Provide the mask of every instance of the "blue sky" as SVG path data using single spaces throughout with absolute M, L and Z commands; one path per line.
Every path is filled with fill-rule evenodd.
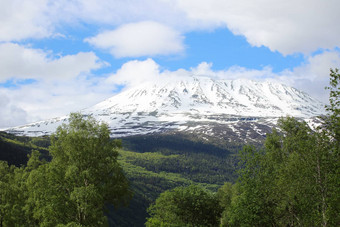
M 269 80 L 280 82 L 301 89 L 323 102 L 327 102 L 327 92 L 323 89 L 328 83 L 329 68 L 340 67 L 340 35 L 339 14 L 340 4 L 338 0 L 215 0 L 100 0 L 0 0 L 0 69 L 0 128 L 9 127 L 67 114 L 93 105 L 129 87 L 147 80 L 161 79 L 171 74 L 189 75 L 198 74 L 218 79 L 230 79 L 245 78 L 262 81 Z

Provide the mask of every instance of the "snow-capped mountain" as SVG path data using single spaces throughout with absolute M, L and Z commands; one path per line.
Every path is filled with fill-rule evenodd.
M 323 104 L 311 97 L 307 94 L 296 89 L 282 84 L 269 82 L 258 82 L 244 79 L 234 80 L 215 80 L 208 77 L 189 77 L 153 82 L 147 82 L 133 88 L 124 91 L 96 105 L 81 111 L 84 115 L 92 115 L 97 119 L 107 123 L 110 127 L 113 137 L 152 133 L 167 130 L 180 130 L 203 133 L 207 135 L 214 134 L 214 129 L 219 128 L 218 132 L 222 134 L 237 133 L 241 134 L 240 125 L 247 123 L 247 133 L 252 131 L 260 135 L 266 132 L 263 127 L 267 128 L 275 123 L 278 117 L 285 116 L 293 116 L 305 119 L 324 114 Z M 10 129 L 6 131 L 18 134 L 35 136 L 53 133 L 58 125 L 68 121 L 66 116 Z

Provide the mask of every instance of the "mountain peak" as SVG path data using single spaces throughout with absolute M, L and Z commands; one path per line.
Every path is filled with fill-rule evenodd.
M 208 123 L 229 124 L 236 119 L 272 119 L 284 116 L 307 118 L 324 114 L 322 103 L 314 99 L 307 94 L 296 89 L 282 84 L 271 82 L 259 82 L 245 79 L 229 80 L 217 80 L 200 76 L 192 76 L 188 77 L 175 77 L 153 82 L 149 81 L 132 88 L 127 89 L 116 95 L 87 109 L 80 111 L 86 115 L 91 115 L 100 120 L 109 124 L 114 138 L 123 135 L 152 133 L 164 129 L 179 129 L 189 124 L 197 126 Z M 10 129 L 15 132 L 25 134 L 51 134 L 67 117 L 51 120 Z
M 312 98 L 305 93 L 291 87 L 286 86 L 282 84 L 270 82 L 258 82 L 244 79 L 230 80 L 216 80 L 205 77 L 193 77 L 182 78 L 159 82 L 149 82 L 125 91 L 94 106 L 87 110 L 94 113 L 99 111 L 111 109 L 115 112 L 123 111 L 134 112 L 169 112 L 171 111 L 190 112 L 192 108 L 203 114 L 213 113 L 214 114 L 228 114 L 244 116 L 276 117 L 289 115 L 299 117 L 308 117 L 322 114 L 323 104 Z

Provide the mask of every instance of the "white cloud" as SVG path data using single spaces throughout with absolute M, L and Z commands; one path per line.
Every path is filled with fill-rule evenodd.
M 14 104 L 10 103 L 10 99 L 9 98 L 4 92 L 0 91 L 0 104 L 1 108 L 0 115 L 0 128 L 6 127 L 6 126 L 26 123 L 27 119 L 27 115 L 26 111 L 19 107 L 18 107 Z
M 325 103 L 328 103 L 329 92 L 323 88 L 329 85 L 329 80 L 330 68 L 339 68 L 340 62 L 340 53 L 336 51 L 327 51 L 313 56 L 308 57 L 303 65 L 296 67 L 291 71 L 286 70 L 280 73 L 281 74 L 275 78 L 287 84 L 288 84 L 306 92 L 312 96 L 317 98 Z
M 185 20 L 185 13 L 179 10 L 173 2 L 162 0 L 131 0 L 127 1 L 117 0 L 101 0 L 99 5 L 98 0 L 83 0 L 63 1 L 59 0 L 57 5 L 55 3 L 55 11 L 62 14 L 63 18 L 68 18 L 69 21 L 79 20 L 89 22 L 87 23 L 107 24 L 115 26 L 129 23 L 133 23 L 141 21 L 154 21 L 171 26 L 181 27 L 186 26 L 187 20 Z
M 6 127 L 35 121 L 67 114 L 71 111 L 76 111 L 93 104 L 104 98 L 107 93 L 112 91 L 112 88 L 106 87 L 95 87 L 99 79 L 91 75 L 91 71 L 98 69 L 106 65 L 107 63 L 100 61 L 94 53 L 90 52 L 76 54 L 56 57 L 52 53 L 11 43 L 0 44 L 0 83 L 11 81 L 15 84 L 21 80 L 28 79 L 35 79 L 34 83 L 18 84 L 13 87 L 0 86 L 0 102 L 1 106 L 0 123 L 0 127 Z
M 145 81 L 149 81 L 156 80 L 159 78 L 160 72 L 160 67 L 156 62 L 151 59 L 148 59 L 144 61 L 140 61 L 136 60 L 130 61 L 122 65 L 120 69 L 118 69 L 116 73 L 107 78 L 106 83 L 112 84 L 127 85 L 128 87 L 132 87 L 144 82 Z
M 0 44 L 0 83 L 13 78 L 16 79 L 42 79 L 46 80 L 57 79 L 68 79 L 76 77 L 81 73 L 87 73 L 95 69 L 102 67 L 105 63 L 101 62 L 93 52 L 83 52 L 73 55 L 68 55 L 57 58 L 49 57 L 50 53 L 38 49 L 34 49 L 11 43 Z
M 8 127 L 42 120 L 65 115 L 71 112 L 78 111 L 82 109 L 93 105 L 113 95 L 114 86 L 109 85 L 104 83 L 100 83 L 100 79 L 87 74 L 79 77 L 61 81 L 38 81 L 32 84 L 21 85 L 15 88 L 0 87 L 0 102 L 1 106 L 0 123 L 0 127 Z
M 143 1 L 137 0 L 124 1 L 118 0 L 103 0 L 99 3 L 95 0 L 75 0 L 71 1 L 63 0 L 0 0 L 0 25 L 1 29 L 0 41 L 9 42 L 15 40 L 21 40 L 29 38 L 42 38 L 56 35 L 62 31 L 63 25 L 75 28 L 81 27 L 84 23 L 100 27 L 104 25 L 108 29 L 113 27 L 122 26 L 117 32 L 128 34 L 132 29 L 125 33 L 123 29 L 124 25 L 128 24 L 142 27 L 141 21 L 153 21 L 157 24 L 164 26 L 161 31 L 154 33 L 160 35 L 166 31 L 173 35 L 172 41 L 178 40 L 174 50 L 175 54 L 183 48 L 181 41 L 181 37 L 178 33 L 184 34 L 188 32 L 199 30 L 209 30 L 221 27 L 227 27 L 235 34 L 245 36 L 250 45 L 267 47 L 274 51 L 278 51 L 284 54 L 290 54 L 301 52 L 307 55 L 320 48 L 329 49 L 340 46 L 340 26 L 338 22 L 340 18 L 338 11 L 340 4 L 339 0 L 278 0 L 274 1 L 270 0 L 208 0 L 147 0 Z M 118 38 L 108 47 L 115 48 L 114 53 L 118 55 L 140 56 L 140 53 L 129 50 L 126 46 L 127 42 Z M 157 46 L 152 52 L 149 45 L 150 55 L 159 54 Z M 161 53 L 169 54 L 170 49 L 162 49 Z M 143 26 L 153 32 L 154 27 Z M 148 37 L 146 33 L 141 33 L 143 39 Z M 161 36 L 150 40 L 165 39 Z M 145 52 L 139 46 L 139 51 Z
M 340 2 L 337 0 L 301 0 L 297 1 L 293 0 L 262 0 L 258 1 L 250 0 L 212 0 L 208 1 L 202 0 L 177 0 L 178 7 L 186 12 L 189 18 L 203 24 L 208 24 L 212 27 L 226 26 L 235 34 L 245 36 L 248 42 L 255 46 L 265 46 L 269 48 L 273 51 L 278 51 L 284 54 L 290 54 L 298 52 L 302 52 L 308 54 L 320 48 L 328 48 L 332 49 L 340 46 L 340 25 L 338 22 L 340 18 L 338 11 L 340 7 Z
M 82 93 L 82 98 L 79 93 L 76 95 L 65 92 L 65 94 L 61 96 L 55 96 L 51 93 L 56 88 L 52 87 L 47 87 L 40 86 L 38 87 L 29 86 L 16 90 L 10 90 L 2 88 L 0 89 L 2 93 L 6 92 L 8 99 L 7 105 L 3 106 L 1 111 L 3 115 L 0 120 L 0 128 L 16 126 L 28 123 L 65 115 L 72 111 L 77 111 L 87 106 L 86 103 L 90 103 L 95 104 L 93 102 L 86 93 Z M 76 86 L 72 86 L 73 91 Z M 46 90 L 49 88 L 52 90 Z
M 88 42 L 96 47 L 109 50 L 116 58 L 125 57 L 137 57 L 144 56 L 167 55 L 176 54 L 180 53 L 184 50 L 183 37 L 175 30 L 162 24 L 150 21 L 146 21 L 142 22 L 126 24 L 114 30 L 101 33 L 94 37 L 85 39 L 86 42 Z
M 80 28 L 84 22 L 91 25 L 119 26 L 128 23 L 135 23 L 141 21 L 155 21 L 172 27 L 181 28 L 188 26 L 185 13 L 178 10 L 174 4 L 163 0 L 131 0 L 127 1 L 115 0 L 101 0 L 100 3 L 95 0 L 24 0 L 0 0 L 0 24 L 1 30 L 0 37 L 0 41 L 10 42 L 23 40 L 29 38 L 43 38 L 57 35 L 65 30 L 60 29 L 65 25 Z
M 272 72 L 272 68 L 268 67 L 264 67 L 263 69 L 259 70 L 254 69 L 250 69 L 238 66 L 233 66 L 226 70 L 213 70 L 212 68 L 213 64 L 212 63 L 202 62 L 197 67 L 191 68 L 191 70 L 192 74 L 200 76 L 207 76 L 216 79 L 228 79 L 230 80 L 242 78 L 248 79 L 259 80 L 265 80 L 265 79 L 274 77 L 275 74 Z
M 1 30 L 0 35 L 0 41 L 8 41 L 19 40 L 27 38 L 39 38 L 46 37 L 51 35 L 51 22 L 46 14 L 48 7 L 48 0 L 33 0 L 35 1 L 27 0 L 0 0 L 0 26 Z

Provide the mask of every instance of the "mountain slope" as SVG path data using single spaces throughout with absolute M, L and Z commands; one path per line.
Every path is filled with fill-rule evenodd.
M 300 117 L 313 116 L 320 112 L 321 103 L 316 101 L 306 94 L 295 89 L 281 84 L 265 82 L 262 83 L 249 80 L 217 80 L 201 77 L 191 77 L 189 78 L 166 82 L 150 83 L 146 83 L 115 96 L 88 109 L 88 111 L 95 113 L 99 110 L 103 111 L 107 114 L 135 113 L 141 114 L 146 112 L 154 114 L 159 117 L 165 115 L 164 120 L 168 115 L 165 113 L 169 112 L 173 115 L 187 113 L 193 114 L 198 113 L 201 115 L 219 114 L 223 114 L 245 116 L 272 117 L 276 117 L 289 114 Z
M 268 127 L 273 126 L 279 117 L 288 115 L 305 119 L 323 114 L 323 104 L 301 91 L 281 84 L 268 82 L 257 82 L 243 79 L 235 80 L 214 80 L 209 78 L 192 76 L 184 78 L 173 78 L 156 82 L 148 82 L 120 93 L 96 105 L 81 111 L 84 115 L 93 115 L 96 119 L 109 123 L 112 137 L 118 137 L 167 131 L 185 131 L 208 135 L 216 134 L 228 134 L 241 135 L 244 128 L 248 128 L 246 133 L 254 135 L 249 139 L 254 139 L 259 136 L 263 136 L 268 131 Z M 9 129 L 5 131 L 17 134 L 35 136 L 50 134 L 54 132 L 57 126 L 67 121 L 67 116 Z

